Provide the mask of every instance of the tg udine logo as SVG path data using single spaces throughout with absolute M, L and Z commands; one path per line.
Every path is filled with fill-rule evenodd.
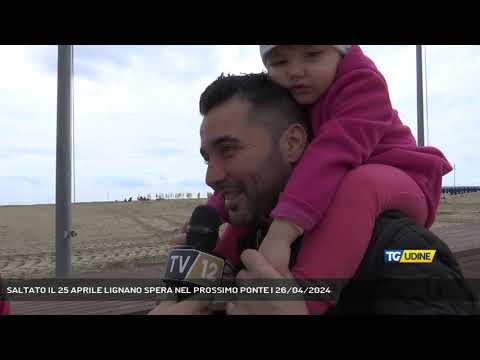
M 436 251 L 437 250 L 384 250 L 384 259 L 385 263 L 392 263 L 390 262 L 399 263 L 430 263 L 433 261 Z

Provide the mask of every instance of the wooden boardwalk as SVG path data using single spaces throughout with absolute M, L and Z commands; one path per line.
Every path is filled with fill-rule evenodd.
M 136 315 L 147 314 L 156 304 L 152 301 L 103 301 L 11 301 L 12 313 L 18 315 L 118 315 L 125 314 Z M 433 230 L 439 237 L 449 245 L 450 249 L 454 252 L 466 278 L 473 279 L 480 278 L 480 224 L 454 224 L 450 226 Z M 146 265 L 139 268 L 113 272 L 75 274 L 75 278 L 128 279 L 141 279 L 160 278 L 163 273 L 164 264 Z
M 147 314 L 155 305 L 155 301 L 145 301 L 141 300 L 127 301 L 94 300 L 86 301 L 11 301 L 12 314 L 23 315 L 114 315 L 130 314 L 134 315 Z M 133 269 L 111 272 L 74 274 L 71 278 L 96 279 L 160 279 L 164 271 L 164 263 L 154 265 L 146 265 Z

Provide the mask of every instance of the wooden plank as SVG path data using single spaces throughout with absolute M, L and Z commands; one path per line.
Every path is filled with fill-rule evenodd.
M 127 314 L 152 309 L 155 305 L 155 301 L 117 301 L 51 301 L 47 302 L 37 301 L 11 301 L 13 315 L 61 315 L 70 314 L 74 315 L 101 314 Z

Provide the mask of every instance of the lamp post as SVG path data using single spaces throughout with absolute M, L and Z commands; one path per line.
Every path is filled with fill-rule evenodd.
M 423 87 L 423 72 L 422 49 L 422 45 L 416 45 L 416 51 L 417 85 L 417 126 L 418 142 L 418 146 L 424 146 L 424 110 Z
M 73 45 L 58 45 L 58 68 L 57 99 L 57 133 L 56 156 L 56 198 L 55 207 L 56 213 L 55 217 L 56 221 L 55 225 L 56 233 L 56 278 L 66 277 L 71 271 L 71 181 L 72 169 L 71 165 L 72 145 L 72 95 Z

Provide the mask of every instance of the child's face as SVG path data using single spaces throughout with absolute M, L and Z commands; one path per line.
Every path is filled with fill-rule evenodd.
M 284 45 L 273 48 L 268 54 L 266 60 L 266 66 L 270 77 L 281 86 L 287 88 L 299 104 L 308 105 L 313 104 L 324 94 L 335 78 L 337 67 L 342 57 L 339 51 L 331 45 Z

